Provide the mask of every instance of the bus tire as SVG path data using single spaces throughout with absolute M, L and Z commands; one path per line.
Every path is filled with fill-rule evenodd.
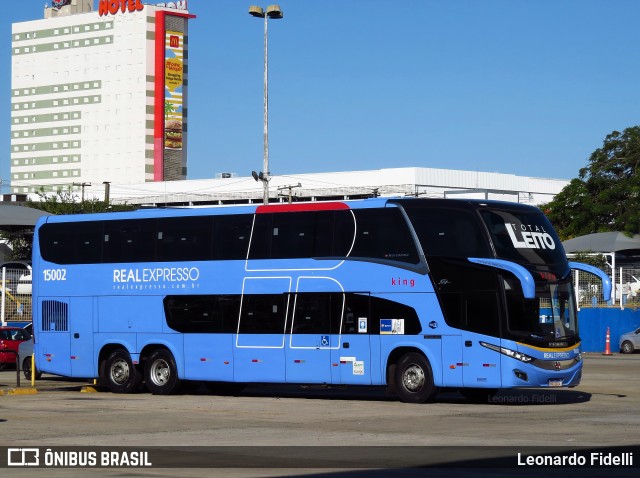
M 176 392 L 180 385 L 181 381 L 178 376 L 175 360 L 171 352 L 165 349 L 156 349 L 145 362 L 145 379 L 147 387 L 152 394 L 157 395 L 167 395 Z
M 423 354 L 412 352 L 402 356 L 398 362 L 395 369 L 395 384 L 396 392 L 401 401 L 408 403 L 424 403 L 431 399 L 435 396 L 437 389 L 434 384 L 432 370 L 429 362 Z
M 100 370 L 100 381 L 113 393 L 130 393 L 138 391 L 142 381 L 142 377 L 137 367 L 133 364 L 130 354 L 124 349 L 117 349 L 110 353 Z
M 26 380 L 31 380 L 31 375 L 32 371 L 31 368 L 32 360 L 31 356 L 25 358 L 22 365 L 22 369 L 24 376 Z M 36 369 L 35 379 L 40 379 L 42 374 Z

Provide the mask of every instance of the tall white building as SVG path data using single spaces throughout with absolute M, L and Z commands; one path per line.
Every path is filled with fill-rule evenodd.
M 187 166 L 187 98 L 188 20 L 194 17 L 188 13 L 186 1 L 161 3 L 156 5 L 143 4 L 140 0 L 97 1 L 95 10 L 92 0 L 55 0 L 52 7 L 45 7 L 44 19 L 12 24 L 11 180 L 13 193 L 30 193 L 44 188 L 46 192 L 66 187 L 111 182 L 122 184 L 185 179 Z

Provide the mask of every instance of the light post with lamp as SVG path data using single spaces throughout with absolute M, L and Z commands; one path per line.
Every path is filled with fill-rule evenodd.
M 283 13 L 278 5 L 270 5 L 265 10 L 258 6 L 249 6 L 249 14 L 255 17 L 264 18 L 264 114 L 264 130 L 263 135 L 264 139 L 263 162 L 263 170 L 258 174 L 252 172 L 254 179 L 263 181 L 263 202 L 265 205 L 269 203 L 269 192 L 268 188 L 269 178 L 268 134 L 268 25 L 268 19 L 279 19 L 283 18 Z

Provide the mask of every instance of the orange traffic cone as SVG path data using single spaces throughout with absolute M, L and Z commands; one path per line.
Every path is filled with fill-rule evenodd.
M 605 343 L 605 350 L 603 354 L 604 355 L 612 355 L 610 348 L 610 329 L 611 328 L 607 327 Z

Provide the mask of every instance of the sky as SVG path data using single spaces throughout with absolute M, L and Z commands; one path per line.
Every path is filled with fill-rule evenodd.
M 572 180 L 609 133 L 640 124 L 640 64 L 638 60 L 640 0 L 280 0 L 284 18 L 269 22 L 269 167 L 271 175 L 413 167 L 456 169 Z M 268 6 L 253 0 L 189 0 L 189 12 L 196 15 L 189 25 L 189 100 L 188 179 L 212 178 L 224 171 L 246 176 L 263 168 L 263 21 L 248 14 L 249 5 Z M 43 0 L 24 0 L 11 3 L 0 18 L 0 178 L 5 186 L 9 176 L 10 139 L 11 23 L 43 18 Z

